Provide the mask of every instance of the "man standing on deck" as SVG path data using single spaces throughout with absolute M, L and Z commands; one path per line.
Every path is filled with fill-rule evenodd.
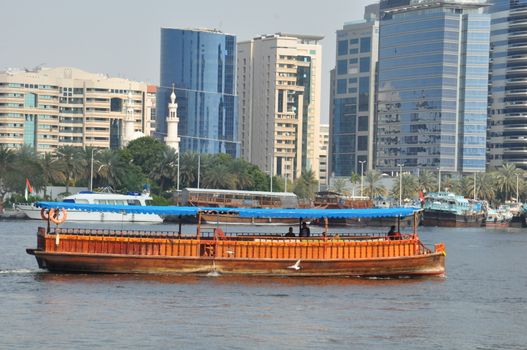
M 310 235 L 310 230 L 307 226 L 306 222 L 303 222 L 302 225 L 302 227 L 299 234 L 300 237 L 309 237 Z

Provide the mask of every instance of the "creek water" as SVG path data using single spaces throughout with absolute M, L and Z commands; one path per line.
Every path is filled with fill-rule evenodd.
M 421 239 L 428 245 L 444 241 L 447 251 L 447 275 L 443 278 L 395 279 L 303 278 L 269 278 L 210 276 L 168 276 L 55 274 L 38 269 L 35 258 L 26 254 L 25 248 L 36 246 L 36 229 L 42 222 L 26 220 L 0 221 L 0 349 L 49 349 L 53 348 L 106 349 L 134 348 L 223 349 L 458 349 L 527 349 L 527 229 L 484 229 L 420 228 Z M 141 229 L 176 230 L 177 225 L 141 226 Z M 83 225 L 83 227 L 122 227 L 119 225 Z M 287 227 L 274 227 L 275 232 L 287 232 Z M 236 230 L 254 230 L 258 228 L 235 227 Z

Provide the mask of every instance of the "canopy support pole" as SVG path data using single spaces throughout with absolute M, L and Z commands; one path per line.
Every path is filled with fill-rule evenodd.
M 325 240 L 327 239 L 328 231 L 328 218 L 326 217 L 324 217 L 324 229 L 323 233 L 324 239 Z
M 178 238 L 181 238 L 182 230 L 182 219 L 181 215 L 179 215 L 178 226 Z
M 201 222 L 202 212 L 200 211 L 198 212 L 198 216 L 197 233 L 197 240 L 200 240 Z
M 399 216 L 397 216 L 397 232 L 401 233 L 400 232 L 400 225 L 401 217 Z
M 416 235 L 417 231 L 417 212 L 414 212 L 413 217 L 413 234 Z

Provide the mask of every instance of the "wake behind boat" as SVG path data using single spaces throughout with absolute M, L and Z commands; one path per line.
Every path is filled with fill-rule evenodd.
M 293 209 L 215 208 L 242 217 L 268 218 L 321 219 L 326 223 L 322 234 L 312 235 L 304 231 L 302 238 L 268 233 L 262 228 L 258 233 L 226 233 L 219 227 L 208 233 L 201 226 L 201 214 L 212 208 L 201 207 L 92 205 L 86 204 L 41 202 L 36 205 L 49 211 L 48 218 L 57 210 L 103 211 L 108 212 L 148 213 L 160 215 L 195 216 L 199 219 L 195 232 L 183 232 L 181 223 L 178 231 L 173 233 L 136 230 L 109 230 L 62 228 L 57 227 L 52 230 L 49 220 L 47 228 L 39 228 L 37 235 L 37 249 L 27 249 L 28 253 L 36 257 L 39 267 L 58 272 L 130 273 L 221 274 L 239 274 L 277 276 L 357 276 L 361 277 L 386 276 L 397 277 L 406 276 L 441 275 L 445 272 L 445 246 L 437 243 L 434 251 L 424 246 L 417 233 L 417 225 L 413 224 L 413 232 L 401 233 L 392 230 L 388 233 L 362 233 L 352 232 L 333 235 L 328 232 L 327 219 L 402 217 L 412 216 L 416 218 L 417 211 L 411 208 L 367 209 Z
M 63 203 L 90 204 L 97 205 L 101 204 L 106 205 L 135 206 L 146 206 L 148 200 L 153 200 L 148 193 L 135 193 L 130 192 L 126 195 L 113 193 L 103 193 L 86 191 L 81 192 L 64 198 Z M 115 212 L 93 211 L 88 212 L 73 209 L 68 211 L 68 220 L 76 222 L 149 222 L 154 223 L 163 221 L 162 217 L 156 214 L 134 213 L 129 213 L 126 211 Z M 15 209 L 25 213 L 26 216 L 31 219 L 42 219 L 41 209 L 34 204 L 17 204 Z

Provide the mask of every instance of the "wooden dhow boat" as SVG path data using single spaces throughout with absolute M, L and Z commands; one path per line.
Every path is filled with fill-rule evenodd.
M 385 233 L 352 233 L 328 234 L 327 221 L 334 218 L 375 218 L 416 216 L 417 211 L 411 208 L 367 209 L 265 209 L 243 208 L 221 208 L 227 212 L 232 212 L 241 217 L 274 218 L 294 218 L 298 219 L 321 218 L 326 224 L 323 233 L 306 237 L 285 237 L 281 235 L 262 233 L 238 234 L 225 233 L 218 227 L 207 233 L 201 224 L 201 216 L 212 208 L 193 207 L 90 205 L 54 202 L 38 202 L 39 206 L 49 218 L 47 227 L 38 228 L 36 249 L 27 249 L 28 253 L 36 257 L 39 267 L 54 272 L 186 274 L 206 274 L 210 273 L 278 276 L 312 276 L 389 277 L 439 275 L 445 274 L 445 246 L 437 243 L 434 250 L 424 247 L 416 231 L 418 225 L 413 225 L 413 232 L 389 236 Z M 195 232 L 183 233 L 181 223 L 177 232 L 161 232 L 133 230 L 80 229 L 60 227 L 62 211 L 71 210 L 147 213 L 161 215 L 198 216 Z M 51 221 L 60 224 L 52 228 Z

